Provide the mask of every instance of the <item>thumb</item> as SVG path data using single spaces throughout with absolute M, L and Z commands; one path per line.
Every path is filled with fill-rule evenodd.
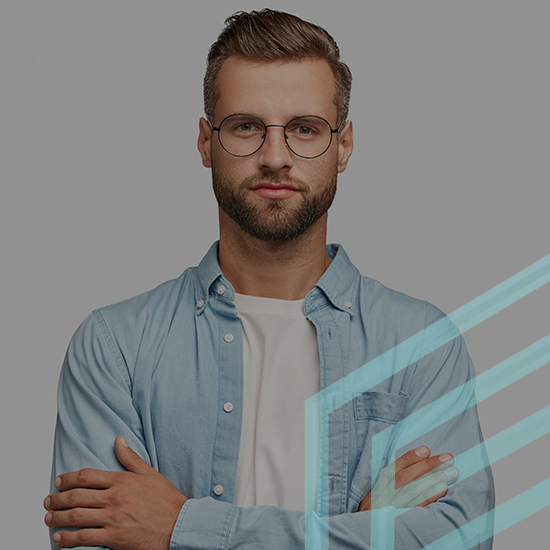
M 148 464 L 134 451 L 129 447 L 124 437 L 119 435 L 115 440 L 114 444 L 116 456 L 121 464 L 129 471 L 136 474 L 143 475 L 154 473 L 157 471 Z

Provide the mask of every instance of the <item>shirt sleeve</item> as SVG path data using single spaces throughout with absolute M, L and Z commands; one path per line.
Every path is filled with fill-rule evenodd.
M 124 359 L 112 341 L 109 333 L 102 324 L 102 317 L 91 314 L 78 328 L 69 345 L 62 367 L 58 388 L 58 411 L 55 434 L 50 492 L 55 493 L 54 479 L 60 474 L 87 468 L 115 471 L 124 470 L 114 453 L 114 440 L 117 435 L 123 435 L 130 446 L 142 459 L 152 464 L 145 446 L 141 422 L 132 401 L 131 381 Z M 57 529 L 50 528 L 50 540 Z M 58 546 L 51 541 L 52 549 L 57 550 Z
M 147 451 L 142 425 L 132 399 L 132 380 L 125 358 L 111 339 L 109 331 L 102 324 L 102 317 L 91 314 L 78 329 L 69 346 L 60 377 L 58 393 L 58 417 L 55 436 L 51 491 L 56 492 L 53 481 L 58 474 L 83 468 L 94 468 L 113 471 L 123 469 L 114 452 L 113 442 L 117 435 L 124 435 L 129 445 L 147 462 L 157 468 Z M 249 550 L 304 550 L 306 534 L 306 517 L 303 512 L 260 506 L 246 508 L 206 497 L 188 500 L 182 508 L 172 534 L 170 550 L 216 549 Z M 458 482 L 442 500 L 424 509 L 417 508 L 398 514 L 393 507 L 380 511 L 391 519 L 395 517 L 394 548 L 398 550 L 419 550 L 487 512 L 492 508 L 492 481 L 486 471 Z M 454 389 L 463 387 L 460 399 L 469 400 L 474 386 L 464 384 L 474 375 L 462 339 L 458 338 L 431 353 L 416 364 L 410 394 L 410 413 L 417 411 L 430 402 Z M 448 451 L 456 456 L 479 443 L 481 435 L 474 406 L 443 425 L 430 430 L 423 441 L 434 453 Z M 350 512 L 331 517 L 329 521 L 329 546 L 330 550 L 371 549 L 371 512 Z M 480 540 L 484 530 L 480 528 L 472 534 L 480 539 L 472 545 L 456 547 L 489 550 L 492 540 Z M 59 549 L 52 541 L 52 549 Z
M 385 455 L 388 464 L 407 451 L 420 445 L 428 445 L 433 455 L 449 451 L 456 457 L 455 464 L 462 472 L 457 483 L 451 486 L 446 496 L 428 507 L 399 510 L 390 507 L 377 511 L 346 513 L 330 517 L 328 529 L 328 549 L 333 550 L 356 549 L 419 550 L 425 548 L 432 550 L 465 549 L 490 550 L 492 546 L 494 495 L 493 479 L 485 452 L 475 402 L 475 373 L 463 339 L 449 322 L 450 332 L 442 331 L 445 343 L 441 345 L 441 336 L 425 343 L 426 356 L 410 367 L 412 373 L 406 417 L 413 422 L 398 424 L 389 437 Z M 210 549 L 255 550 L 303 550 L 306 546 L 306 515 L 302 512 L 262 506 L 244 508 L 209 498 L 188 500 L 183 507 L 174 529 L 170 550 L 205 550 Z M 371 542 L 373 519 L 394 527 L 384 546 L 380 537 L 374 546 Z M 431 323 L 443 315 L 433 308 Z M 370 447 L 364 457 L 371 462 Z M 422 426 L 415 425 L 418 418 L 423 422 Z M 419 436 L 411 442 L 411 433 Z M 307 521 L 315 521 L 315 517 L 308 516 Z M 306 548 L 315 548 L 309 542 Z M 360 467 L 355 475 L 361 475 Z

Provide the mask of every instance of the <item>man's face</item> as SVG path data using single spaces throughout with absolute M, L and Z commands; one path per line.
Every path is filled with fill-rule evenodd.
M 318 158 L 306 159 L 295 156 L 285 144 L 283 128 L 278 127 L 268 128 L 265 142 L 257 152 L 248 157 L 234 157 L 222 148 L 216 132 L 212 134 L 205 121 L 201 121 L 202 149 L 200 136 L 199 143 L 204 165 L 212 167 L 213 188 L 221 210 L 251 236 L 264 241 L 281 242 L 295 239 L 306 231 L 325 214 L 333 201 L 336 190 L 337 174 L 345 169 L 348 154 L 343 163 L 335 135 L 328 150 Z M 316 115 L 327 120 L 332 128 L 336 128 L 336 108 L 333 101 L 335 90 L 334 78 L 328 64 L 321 60 L 280 63 L 254 62 L 231 57 L 224 64 L 219 74 L 217 84 L 220 97 L 216 104 L 214 125 L 218 126 L 225 117 L 239 113 L 254 115 L 262 120 L 265 125 L 285 125 L 293 118 L 305 115 Z

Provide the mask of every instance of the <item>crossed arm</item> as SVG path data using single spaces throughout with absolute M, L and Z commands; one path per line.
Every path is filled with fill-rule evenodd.
M 260 506 L 245 508 L 209 496 L 210 480 L 204 481 L 198 474 L 203 466 L 197 457 L 209 455 L 209 446 L 202 440 L 195 440 L 212 423 L 199 414 L 179 430 L 154 430 L 147 409 L 141 416 L 136 409 L 131 389 L 140 392 L 139 380 L 130 379 L 120 353 L 113 356 L 113 341 L 93 318 L 83 324 L 69 348 L 60 381 L 54 462 L 55 483 L 45 501 L 47 523 L 51 528 L 54 547 L 87 547 L 132 550 L 209 550 L 213 548 L 233 548 L 241 550 L 262 550 L 304 548 L 305 520 L 303 512 Z M 450 462 L 443 464 L 439 456 L 429 457 L 430 449 L 424 448 L 424 455 L 407 453 L 394 463 L 395 481 L 394 490 L 388 490 L 388 480 L 394 480 L 392 465 L 382 469 L 374 488 L 376 507 L 394 506 L 386 509 L 390 515 L 398 508 L 410 508 L 395 519 L 395 548 L 410 550 L 419 549 L 486 512 L 492 504 L 492 486 L 489 472 L 472 475 L 446 490 L 433 487 L 444 481 Z M 361 478 L 367 482 L 369 455 L 359 460 L 347 506 L 348 512 L 359 508 L 359 513 L 341 513 L 331 516 L 329 523 L 330 548 L 370 548 L 372 492 L 361 502 L 355 497 L 366 494 L 361 489 Z M 469 378 L 463 363 L 469 359 L 461 342 L 443 349 L 432 366 L 415 369 L 415 382 L 411 410 L 419 409 L 450 387 L 457 387 Z M 439 452 L 450 450 L 457 456 L 481 440 L 476 411 L 472 408 L 440 427 L 425 434 L 425 443 Z M 112 443 L 117 434 L 124 434 L 133 450 L 128 449 L 118 437 L 113 454 Z M 125 361 L 134 362 L 133 343 L 125 347 Z M 472 385 L 463 385 L 464 400 L 469 401 Z M 184 453 L 187 440 L 200 452 Z M 189 408 L 178 409 L 179 418 L 188 419 Z M 479 541 L 476 548 L 488 549 L 492 544 Z M 426 471 L 438 476 L 428 481 L 422 476 Z M 145 366 L 143 375 L 148 381 L 150 375 Z M 163 394 L 173 390 L 165 383 Z M 138 456 L 151 461 L 152 467 Z
M 141 459 L 126 443 L 120 435 L 115 441 L 115 450 L 118 460 L 128 471 L 119 472 L 85 469 L 60 475 L 55 479 L 55 485 L 59 492 L 47 496 L 43 504 L 47 511 L 45 522 L 49 527 L 62 528 L 53 535 L 54 544 L 64 548 L 83 546 L 104 546 L 117 550 L 169 550 L 173 530 L 181 510 L 188 499 L 165 477 Z M 387 497 L 381 505 L 399 508 L 416 506 L 425 507 L 446 495 L 448 485 L 458 478 L 458 470 L 452 466 L 453 458 L 449 453 L 430 457 L 430 450 L 424 446 L 408 452 L 382 472 L 373 491 L 379 491 Z M 359 512 L 371 510 L 372 491 L 360 504 Z M 379 486 L 394 483 L 393 491 Z M 74 531 L 62 530 L 67 527 L 78 528 Z

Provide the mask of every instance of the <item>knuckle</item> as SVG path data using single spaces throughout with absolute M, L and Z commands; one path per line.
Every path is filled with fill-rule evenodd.
M 409 477 L 405 471 L 402 471 L 395 475 L 395 487 L 398 488 L 403 486 L 406 485 L 409 480 Z
M 80 509 L 71 509 L 68 515 L 69 521 L 71 525 L 79 525 L 82 519 L 82 514 Z
M 414 450 L 413 450 L 404 454 L 399 460 L 405 467 L 414 464 L 415 462 L 416 454 L 415 456 Z
M 77 504 L 79 496 L 79 492 L 75 490 L 70 490 L 72 491 L 67 492 L 67 501 L 69 505 L 69 507 L 73 507 Z
M 113 478 L 115 483 L 118 484 L 125 484 L 127 483 L 129 478 L 128 473 L 129 472 L 118 471 L 113 473 Z
M 93 532 L 92 534 L 91 530 L 85 529 L 83 529 L 76 532 L 76 536 L 77 542 L 81 545 L 88 545 L 92 542 L 92 538 Z
M 124 493 L 120 491 L 111 491 L 108 496 L 109 501 L 113 507 L 118 508 L 120 508 L 124 506 L 127 501 L 127 499 Z
M 88 469 L 82 469 L 77 473 L 76 480 L 78 485 L 81 486 L 86 486 L 90 478 L 90 470 Z

